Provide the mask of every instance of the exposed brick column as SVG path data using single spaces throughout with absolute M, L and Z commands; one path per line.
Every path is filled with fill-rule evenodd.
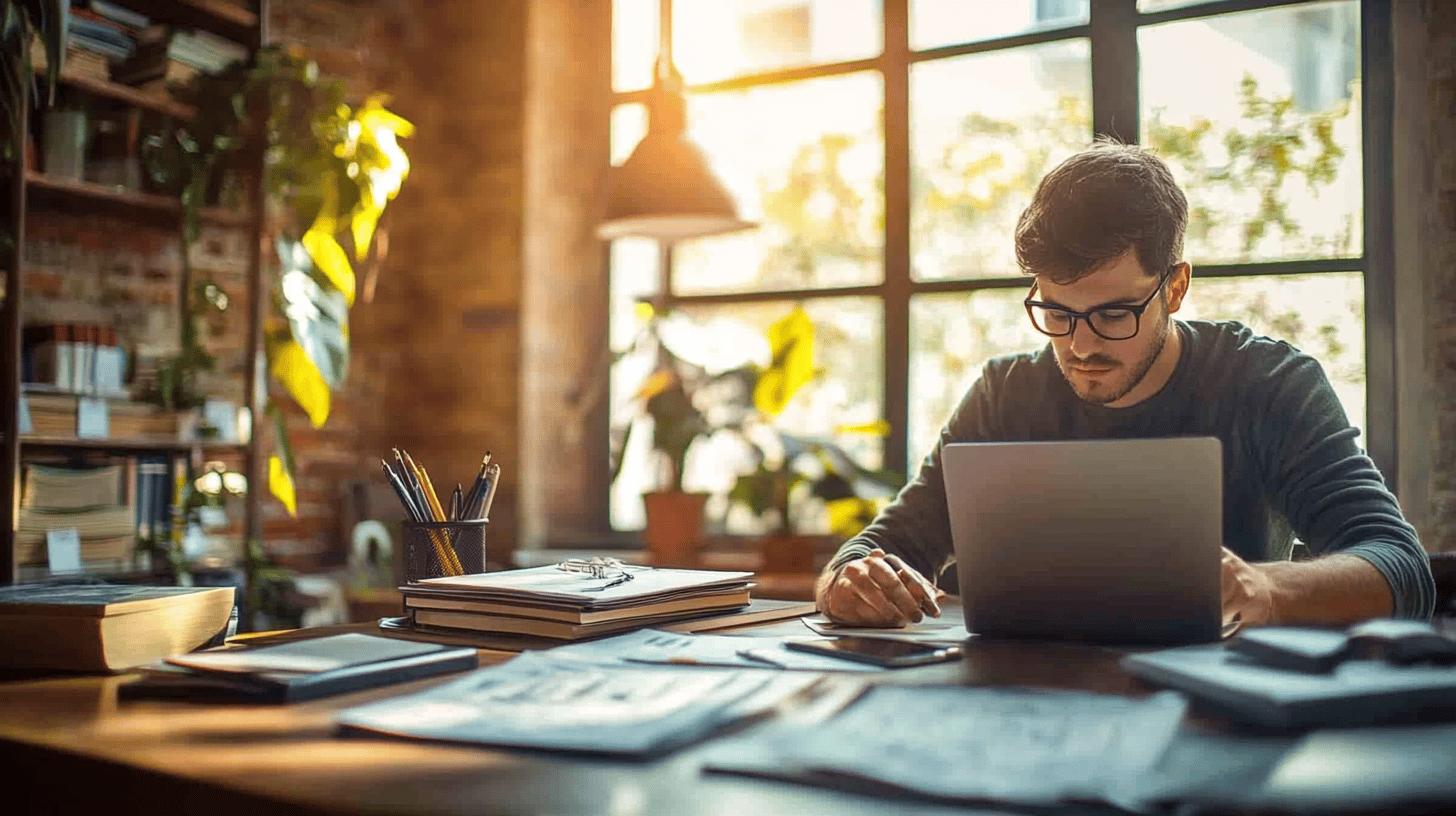
M 527 67 L 524 256 L 522 292 L 522 544 L 530 547 L 552 540 L 579 540 L 582 532 L 605 529 L 608 474 L 606 458 L 606 373 L 608 289 L 604 245 L 596 236 L 609 157 L 611 3 L 607 0 L 538 0 L 532 4 L 528 28 Z

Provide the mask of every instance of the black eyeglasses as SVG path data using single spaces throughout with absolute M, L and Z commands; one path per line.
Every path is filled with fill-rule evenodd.
M 1033 300 L 1030 296 L 1036 292 L 1035 283 L 1024 302 L 1028 314 L 1035 328 L 1046 336 L 1061 337 L 1073 334 L 1078 320 L 1084 320 L 1093 332 L 1104 339 L 1114 341 L 1130 339 L 1138 334 L 1141 317 L 1171 275 L 1171 269 L 1161 276 L 1155 289 L 1145 300 L 1138 304 L 1114 305 L 1098 307 L 1086 312 L 1079 312 L 1059 305 Z

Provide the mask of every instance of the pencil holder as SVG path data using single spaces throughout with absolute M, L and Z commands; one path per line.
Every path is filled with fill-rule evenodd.
M 405 582 L 414 583 L 425 579 L 485 572 L 487 519 L 443 522 L 403 522 Z

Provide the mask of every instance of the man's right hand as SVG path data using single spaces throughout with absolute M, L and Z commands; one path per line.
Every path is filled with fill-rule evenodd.
M 918 622 L 927 614 L 938 618 L 942 612 L 937 602 L 944 594 L 897 556 L 875 548 L 867 557 L 846 563 L 837 573 L 827 575 L 821 583 L 816 599 L 821 612 L 837 623 L 871 627 L 900 627 L 912 622 Z

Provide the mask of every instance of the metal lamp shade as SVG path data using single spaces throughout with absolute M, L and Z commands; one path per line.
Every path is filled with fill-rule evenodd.
M 612 171 L 606 217 L 597 230 L 599 237 L 608 240 L 630 236 L 645 237 L 670 242 L 752 228 L 754 224 L 740 218 L 732 197 L 711 171 L 706 155 L 680 131 L 667 129 L 645 135 L 624 164 Z

